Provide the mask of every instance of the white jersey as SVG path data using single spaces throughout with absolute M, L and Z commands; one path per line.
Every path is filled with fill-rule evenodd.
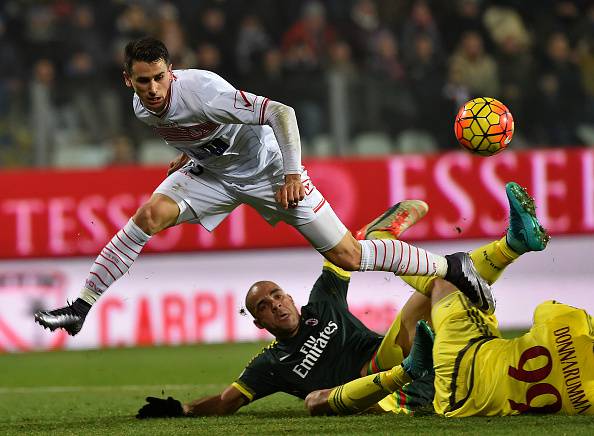
M 169 104 L 160 115 L 156 115 L 143 106 L 137 94 L 134 95 L 133 103 L 135 114 L 140 120 L 150 126 L 171 146 L 186 154 L 195 162 L 214 175 L 224 179 L 245 181 L 257 175 L 266 167 L 271 176 L 283 176 L 282 156 L 272 128 L 264 124 L 266 109 L 269 99 L 237 89 L 215 73 L 201 69 L 173 70 L 174 78 L 171 83 Z

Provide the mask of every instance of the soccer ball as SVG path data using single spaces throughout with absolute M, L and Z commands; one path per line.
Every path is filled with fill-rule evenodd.
M 491 156 L 504 150 L 511 141 L 514 130 L 513 116 L 505 105 L 496 99 L 488 97 L 479 97 L 466 102 L 459 110 L 455 119 L 454 128 L 455 135 L 460 145 L 471 152 L 483 156 Z

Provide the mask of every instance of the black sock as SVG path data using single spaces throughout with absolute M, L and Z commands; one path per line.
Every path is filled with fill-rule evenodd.
M 452 280 L 455 280 L 455 278 L 460 276 L 462 272 L 461 266 L 461 262 L 456 258 L 452 255 L 446 255 L 445 257 L 447 261 L 447 265 L 448 265 L 446 274 L 444 279 L 452 283 Z
M 86 316 L 90 310 L 91 309 L 91 305 L 85 301 L 80 298 L 77 298 L 72 304 L 71 306 L 77 314 L 84 316 Z

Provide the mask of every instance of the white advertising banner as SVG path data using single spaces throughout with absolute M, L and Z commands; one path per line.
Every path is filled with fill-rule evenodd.
M 65 348 L 71 349 L 207 342 L 248 341 L 271 338 L 268 334 L 254 326 L 250 316 L 242 311 L 246 290 L 257 280 L 273 280 L 293 296 L 298 306 L 306 304 L 309 292 L 321 270 L 322 257 L 311 249 L 261 250 L 174 254 L 152 254 L 141 256 L 129 272 L 112 287 L 92 309 L 81 332 L 73 338 L 62 332 L 51 333 L 33 322 L 33 313 L 40 308 L 54 308 L 76 298 L 93 260 L 89 258 L 64 258 L 53 260 L 0 261 L 0 352 L 26 351 Z M 545 252 L 527 254 L 509 268 L 494 287 L 497 299 L 497 314 L 502 328 L 526 327 L 530 325 L 534 308 L 542 301 L 553 299 L 583 308 L 594 314 L 594 292 L 592 264 L 594 237 L 555 237 Z M 353 274 L 349 295 L 350 309 L 369 327 L 379 332 L 385 331 L 413 290 L 391 274 L 368 272 Z M 466 240 L 461 242 L 425 243 L 421 245 L 439 254 L 471 249 L 487 241 Z

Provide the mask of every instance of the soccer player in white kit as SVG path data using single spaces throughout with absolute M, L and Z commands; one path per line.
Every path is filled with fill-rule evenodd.
M 489 286 L 476 272 L 467 253 L 457 253 L 443 257 L 395 240 L 356 240 L 337 217 L 330 205 L 316 188 L 301 164 L 300 139 L 294 110 L 284 104 L 237 89 L 215 73 L 198 69 L 173 70 L 167 49 L 161 41 L 147 37 L 130 42 L 125 49 L 124 81 L 127 86 L 134 89 L 133 105 L 136 116 L 182 154 L 170 164 L 168 176 L 156 189 L 151 197 L 101 251 L 92 266 L 79 297 L 72 303 L 53 311 L 40 311 L 35 314 L 35 321 L 51 330 L 62 328 L 72 335 L 79 333 L 89 309 L 109 287 L 128 270 L 152 235 L 181 223 L 199 223 L 211 232 L 236 207 L 244 203 L 254 207 L 271 225 L 283 221 L 293 226 L 327 259 L 344 270 L 355 271 L 391 271 L 398 275 L 434 275 L 444 278 L 466 293 L 470 300 L 489 313 L 495 309 Z M 374 231 L 391 226 L 394 217 L 395 206 L 371 224 Z

